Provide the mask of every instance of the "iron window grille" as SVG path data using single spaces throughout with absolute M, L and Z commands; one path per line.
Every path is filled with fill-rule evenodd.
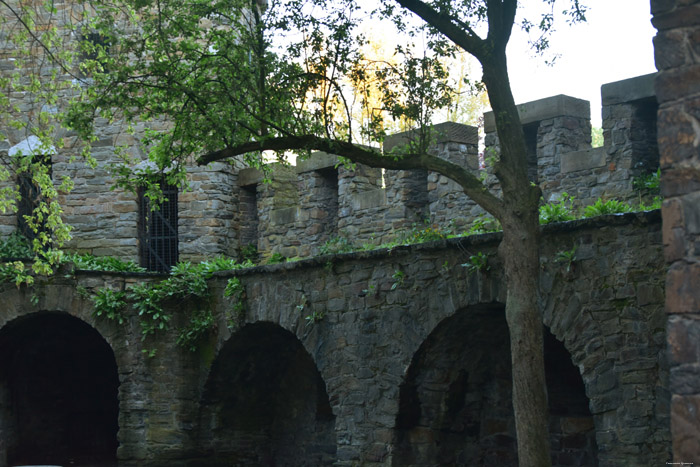
M 139 238 L 141 266 L 150 271 L 168 273 L 178 260 L 178 186 L 169 185 L 162 181 L 161 187 L 165 200 L 155 209 L 151 210 L 151 201 L 145 195 L 145 189 L 140 189 L 138 194 L 139 200 Z

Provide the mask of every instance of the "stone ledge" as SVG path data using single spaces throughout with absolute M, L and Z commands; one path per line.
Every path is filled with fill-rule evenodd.
M 606 151 L 604 147 L 594 148 L 585 150 L 562 154 L 561 159 L 561 164 L 560 169 L 561 173 L 568 173 L 595 168 L 602 167 L 606 164 Z
M 313 171 L 317 171 L 325 169 L 334 169 L 339 162 L 338 156 L 320 151 L 312 153 L 306 160 L 297 160 L 296 171 L 297 174 Z
M 654 85 L 655 78 L 658 73 L 652 73 L 645 75 L 639 76 L 619 81 L 605 84 L 601 86 L 601 94 L 602 106 L 611 105 L 634 101 L 647 98 L 656 97 Z
M 263 181 L 263 174 L 260 170 L 253 168 L 247 168 L 239 171 L 238 176 L 238 185 L 241 187 L 256 185 Z
M 453 122 L 443 122 L 432 126 L 436 139 L 437 144 L 452 142 L 467 144 L 478 144 L 478 128 Z M 383 146 L 384 152 L 389 152 L 394 148 L 401 145 L 407 144 L 410 140 L 415 131 L 408 131 L 388 136 L 385 140 Z
M 522 125 L 562 116 L 578 117 L 576 118 L 590 119 L 590 104 L 588 101 L 564 95 L 558 95 L 517 105 Z M 494 111 L 484 113 L 484 129 L 487 134 L 496 131 Z

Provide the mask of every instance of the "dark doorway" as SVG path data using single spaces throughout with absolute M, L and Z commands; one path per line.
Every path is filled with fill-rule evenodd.
M 112 463 L 116 460 L 118 421 L 118 373 L 113 351 L 96 330 L 79 319 L 60 313 L 39 313 L 17 319 L 3 328 L 0 334 L 0 394 L 4 400 L 0 402 L 0 422 L 6 435 L 8 464 L 50 464 L 83 466 Z
M 399 412 L 396 420 L 394 465 L 399 466 L 517 466 L 517 452 L 512 402 L 511 361 L 508 331 L 503 304 L 484 304 L 459 312 L 439 324 L 416 352 L 400 390 Z M 597 465 L 594 427 L 582 379 L 564 346 L 545 329 L 545 367 L 549 398 L 553 466 L 586 466 Z
M 222 349 L 211 371 L 202 402 L 200 434 L 200 444 L 204 459 L 201 465 L 274 466 L 321 466 L 334 464 L 336 447 L 335 419 L 331 410 L 324 382 L 311 357 L 293 334 L 271 323 L 256 323 L 244 327 L 229 340 Z

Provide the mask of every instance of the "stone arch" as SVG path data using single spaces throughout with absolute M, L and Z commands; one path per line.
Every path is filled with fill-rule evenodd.
M 399 466 L 436 465 L 518 465 L 512 404 L 510 353 L 509 339 L 503 304 L 491 303 L 468 307 L 441 321 L 429 335 L 414 355 L 400 390 L 399 407 L 395 428 L 393 464 Z M 594 430 L 583 383 L 564 346 L 546 331 L 546 368 L 552 418 L 553 465 L 591 465 L 596 463 Z
M 294 334 L 271 322 L 256 322 L 244 326 L 223 345 L 213 364 L 204 388 L 201 402 L 198 441 L 201 456 L 209 463 L 234 463 L 238 465 L 312 466 L 331 465 L 336 457 L 335 419 L 326 390 L 326 386 L 312 358 Z
M 0 436 L 4 441 L 4 460 L 9 464 L 33 464 L 91 465 L 116 461 L 119 408 L 118 390 L 119 380 L 116 359 L 111 347 L 96 329 L 83 321 L 66 313 L 42 311 L 18 317 L 0 329 Z

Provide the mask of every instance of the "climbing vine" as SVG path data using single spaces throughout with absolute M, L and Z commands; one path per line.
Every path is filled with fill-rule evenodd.
M 212 298 L 208 282 L 215 272 L 234 270 L 254 266 L 250 261 L 239 263 L 232 259 L 221 257 L 213 260 L 195 264 L 188 262 L 182 262 L 173 267 L 170 275 L 161 281 L 145 282 L 129 286 L 123 291 L 114 291 L 108 288 L 102 288 L 95 291 L 92 297 L 95 316 L 115 321 L 121 324 L 126 322 L 125 310 L 129 304 L 135 312 L 141 329 L 142 341 L 170 328 L 173 318 L 172 307 L 165 304 L 187 301 L 194 310 L 189 313 L 186 322 L 178 327 L 177 344 L 191 351 L 196 351 L 201 340 L 213 330 L 216 324 L 212 311 Z M 232 303 L 226 315 L 226 323 L 229 328 L 235 327 L 240 320 L 244 307 L 244 288 L 239 279 L 234 277 L 229 279 L 223 295 Z M 109 268 L 101 270 L 121 270 L 125 265 L 106 261 Z M 150 357 L 154 355 L 154 350 L 146 350 Z

